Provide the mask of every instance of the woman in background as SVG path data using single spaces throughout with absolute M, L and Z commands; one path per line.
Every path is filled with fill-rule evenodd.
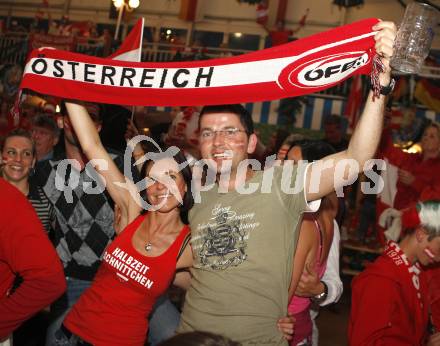
M 336 193 L 332 192 L 321 200 L 321 204 L 320 208 L 317 212 L 304 215 L 301 224 L 298 242 L 294 258 L 293 271 L 291 283 L 289 291 L 290 303 L 288 309 L 295 319 L 294 334 L 292 339 L 289 345 L 307 345 L 311 344 L 313 325 L 310 314 L 310 308 L 313 299 L 318 303 L 326 298 L 326 287 L 324 282 L 320 281 L 319 285 L 324 287 L 320 291 L 324 293 L 312 298 L 306 296 L 294 295 L 304 270 L 309 275 L 317 275 L 320 280 L 323 277 L 326 267 L 328 257 L 333 238 L 335 218 L 337 214 L 338 204 Z M 327 142 L 306 140 L 294 143 L 287 155 L 288 160 L 292 160 L 296 163 L 301 160 L 314 161 L 335 153 L 334 149 Z
M 50 235 L 56 221 L 56 217 L 54 209 L 51 203 L 40 186 L 30 183 L 29 178 L 33 171 L 36 160 L 36 151 L 35 144 L 29 132 L 22 129 L 17 129 L 7 133 L 2 150 L 2 163 L 0 173 L 4 179 L 13 185 L 25 195 L 31 203 L 35 210 L 46 232 Z

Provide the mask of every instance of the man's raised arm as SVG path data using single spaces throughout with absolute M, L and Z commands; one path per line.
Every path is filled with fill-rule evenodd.
M 384 110 L 386 102 L 386 96 L 382 95 L 373 99 L 373 94 L 370 90 L 362 115 L 359 120 L 352 136 L 347 150 L 326 157 L 319 162 L 312 163 L 311 169 L 307 169 L 306 186 L 306 197 L 309 202 L 323 197 L 334 190 L 336 190 L 354 181 L 363 169 L 365 163 L 375 155 L 380 139 L 382 131 Z M 389 86 L 391 81 L 391 71 L 389 63 L 391 57 L 393 53 L 393 45 L 396 34 L 396 27 L 394 23 L 390 22 L 379 22 L 372 28 L 377 32 L 375 36 L 375 48 L 384 66 L 384 72 L 379 74 L 379 82 L 382 87 Z

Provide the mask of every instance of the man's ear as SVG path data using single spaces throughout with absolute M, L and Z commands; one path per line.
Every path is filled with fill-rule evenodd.
M 428 235 L 424 229 L 420 227 L 418 227 L 415 231 L 415 233 L 416 239 L 418 243 L 421 243 L 427 239 Z
M 98 133 L 100 132 L 102 128 L 102 124 L 100 123 L 95 123 L 96 128 Z
M 255 150 L 257 145 L 258 140 L 257 136 L 253 133 L 249 136 L 248 144 L 247 153 L 250 154 L 254 153 Z

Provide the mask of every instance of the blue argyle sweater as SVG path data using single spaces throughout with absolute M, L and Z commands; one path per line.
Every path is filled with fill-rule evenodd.
M 98 174 L 91 166 L 79 171 L 65 161 L 66 155 L 62 154 L 52 159 L 40 162 L 36 166 L 35 175 L 31 178 L 42 187 L 55 209 L 58 221 L 54 231 L 54 245 L 63 264 L 66 276 L 84 280 L 92 280 L 99 266 L 101 256 L 104 250 L 114 237 L 115 233 L 113 226 L 114 215 L 113 210 L 113 202 L 102 184 L 97 178 Z M 123 172 L 123 157 L 114 151 L 107 150 L 119 169 Z M 136 170 L 132 168 L 133 176 L 137 180 Z

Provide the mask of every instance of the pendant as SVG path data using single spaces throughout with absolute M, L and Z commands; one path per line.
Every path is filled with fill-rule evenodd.
M 145 245 L 145 249 L 147 252 L 151 250 L 152 248 L 152 244 L 153 243 L 149 242 Z

